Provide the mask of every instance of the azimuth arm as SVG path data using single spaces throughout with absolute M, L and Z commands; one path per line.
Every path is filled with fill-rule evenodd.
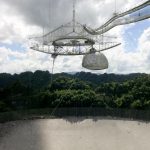
M 103 34 L 104 33 L 108 31 L 116 26 L 128 24 L 144 20 L 150 18 L 150 13 L 147 15 L 140 16 L 140 15 L 133 17 L 128 16 L 131 18 L 124 18 L 121 17 L 123 17 L 132 13 L 137 12 L 137 11 L 142 9 L 150 5 L 150 0 L 149 0 L 144 3 L 138 6 L 123 13 L 117 15 L 113 17 L 108 21 L 104 24 L 98 28 L 94 30 L 90 28 L 86 27 L 83 28 L 89 33 L 93 35 Z M 121 19 L 118 18 L 123 18 Z
M 123 17 L 132 13 L 140 10 L 150 5 L 150 0 L 147 1 L 140 5 L 127 11 L 120 14 L 118 14 L 113 17 L 104 24 L 98 28 L 94 30 L 96 31 L 101 29 L 105 27 L 111 23 L 115 20 L 119 18 Z

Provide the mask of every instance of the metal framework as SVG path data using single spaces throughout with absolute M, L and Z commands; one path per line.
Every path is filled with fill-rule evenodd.
M 144 20 L 150 18 L 150 11 L 144 12 L 142 12 L 143 9 L 147 7 L 150 9 L 149 6 L 150 4 L 150 0 L 147 1 L 140 5 L 125 12 L 119 14 L 115 13 L 115 15 L 105 23 L 103 25 L 96 29 L 92 29 L 81 24 L 76 21 L 75 10 L 75 0 L 74 0 L 73 7 L 73 17 L 72 21 L 55 29 L 52 31 L 45 34 L 41 36 L 37 36 L 30 38 L 32 42 L 31 43 L 31 49 L 42 52 L 50 54 L 61 55 L 83 55 L 93 52 L 90 50 L 94 47 L 96 49 L 95 52 L 97 51 L 98 52 L 110 49 L 120 45 L 120 44 L 122 44 L 117 42 L 115 37 L 111 37 L 105 36 L 105 33 L 113 28 L 117 26 L 122 25 L 128 24 Z
M 41 52 L 49 54 L 51 54 L 54 59 L 59 55 L 85 55 L 83 59 L 83 67 L 95 70 L 100 69 L 98 70 L 105 69 L 108 67 L 108 62 L 104 55 L 100 53 L 97 56 L 96 52 L 100 52 L 119 46 L 121 43 L 117 42 L 117 38 L 115 37 L 105 35 L 108 31 L 117 26 L 122 25 L 133 23 L 144 20 L 150 18 L 150 0 L 147 1 L 140 5 L 122 13 L 117 13 L 115 12 L 114 16 L 107 21 L 102 25 L 99 28 L 93 29 L 84 25 L 83 25 L 76 21 L 76 17 L 75 0 L 73 0 L 73 17 L 72 21 L 61 26 L 55 29 L 54 30 L 42 35 L 43 36 L 38 36 L 30 37 L 31 45 L 31 49 Z M 88 63 L 91 58 L 93 61 L 93 63 Z M 104 62 L 103 62 L 99 60 L 104 60 Z M 147 11 L 143 11 L 145 10 L 145 7 Z
M 61 26 L 58 28 L 42 36 L 38 36 L 30 38 L 32 43 L 31 49 L 46 53 L 52 54 L 63 55 L 84 55 L 88 53 L 90 53 L 90 49 L 94 47 L 98 47 L 98 50 L 96 51 L 103 51 L 117 46 L 121 44 L 121 43 L 116 42 L 116 37 L 112 37 L 103 35 L 92 35 L 85 31 L 84 26 L 77 22 L 72 21 L 72 22 L 66 24 Z
M 150 18 L 150 0 L 147 1 L 142 4 L 127 11 L 122 13 L 117 14 L 116 12 L 115 15 L 105 23 L 103 25 L 96 29 L 92 29 L 85 26 L 84 29 L 90 34 L 95 35 L 99 35 L 105 33 L 115 27 L 121 25 L 129 24 L 137 22 Z M 142 10 L 144 9 L 146 8 L 148 10 L 145 12 Z

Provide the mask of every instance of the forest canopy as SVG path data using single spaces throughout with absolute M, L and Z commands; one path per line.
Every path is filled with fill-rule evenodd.
M 13 75 L 4 73 L 0 75 L 0 112 L 10 111 L 15 110 L 34 109 L 45 108 L 53 108 L 59 105 L 59 107 L 97 107 L 109 109 L 110 108 L 140 109 L 145 110 L 150 109 L 150 75 L 146 74 L 132 74 L 126 75 L 104 74 L 100 74 L 100 75 L 89 73 L 82 72 L 73 74 L 62 73 L 53 75 L 53 82 L 51 82 L 51 74 L 47 71 L 37 71 L 33 73 L 31 72 L 26 72 L 19 74 L 15 74 Z

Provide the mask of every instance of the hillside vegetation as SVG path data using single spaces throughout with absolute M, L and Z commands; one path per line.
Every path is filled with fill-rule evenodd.
M 35 109 L 44 108 L 65 107 L 97 107 L 109 109 L 112 108 L 116 108 L 139 109 L 148 110 L 150 107 L 150 75 L 144 74 L 117 75 L 113 74 L 107 74 L 97 75 L 95 74 L 82 72 L 71 75 L 66 73 L 55 74 L 53 77 L 53 81 L 51 84 L 51 76 L 49 72 L 39 71 L 33 72 L 25 72 L 18 75 L 16 74 L 12 75 L 8 74 L 0 74 L 0 112 L 10 111 L 14 110 Z

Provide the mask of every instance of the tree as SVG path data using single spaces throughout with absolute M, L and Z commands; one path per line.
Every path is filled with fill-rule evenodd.
M 142 108 L 142 104 L 140 100 L 138 100 L 134 101 L 131 105 L 131 108 L 136 109 L 141 109 Z

